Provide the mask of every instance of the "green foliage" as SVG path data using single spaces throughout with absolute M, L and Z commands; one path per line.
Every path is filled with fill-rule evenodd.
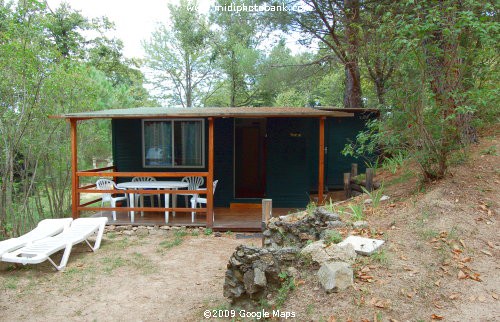
M 326 243 L 331 244 L 331 243 L 336 244 L 342 241 L 343 237 L 342 236 L 338 231 L 334 230 L 326 230 L 325 233 L 324 239 Z
M 363 210 L 363 205 L 361 204 L 352 204 L 348 206 L 351 211 L 351 219 L 354 221 L 361 221 L 365 219 L 365 216 Z
M 309 216 L 313 215 L 316 209 L 317 209 L 317 205 L 316 203 L 311 201 L 311 202 L 308 203 L 306 207 L 306 211 Z
M 291 291 L 295 290 L 295 283 L 294 278 L 290 276 L 285 272 L 280 272 L 279 276 L 282 281 L 281 287 L 278 289 L 276 297 L 276 306 L 278 309 L 281 308 L 287 299 Z
M 397 172 L 398 168 L 402 167 L 402 166 L 404 162 L 407 158 L 406 153 L 402 151 L 397 151 L 393 156 L 385 158 L 382 163 L 382 168 L 387 170 L 394 174 Z
M 361 187 L 364 193 L 366 193 L 371 200 L 372 200 L 372 204 L 373 208 L 378 208 L 380 204 L 382 196 L 383 196 L 384 192 L 384 184 L 382 184 L 379 189 L 374 190 L 370 192 L 364 187 L 363 186 Z
M 213 231 L 212 228 L 205 228 L 204 233 L 205 236 L 209 236 L 212 235 Z

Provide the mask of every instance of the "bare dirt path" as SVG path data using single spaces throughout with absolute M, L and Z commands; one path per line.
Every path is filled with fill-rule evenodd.
M 99 251 L 94 254 L 88 253 L 85 247 L 79 246 L 74 251 L 65 272 L 56 272 L 47 264 L 15 268 L 1 263 L 0 270 L 0 321 L 7 321 L 197 321 L 203 318 L 201 314 L 204 308 L 213 308 L 223 302 L 222 289 L 226 264 L 229 257 L 237 245 L 244 243 L 257 245 L 260 240 L 250 239 L 237 239 L 233 236 L 216 237 L 212 236 L 181 236 L 179 246 L 172 231 L 165 235 L 150 235 L 143 238 L 108 235 Z

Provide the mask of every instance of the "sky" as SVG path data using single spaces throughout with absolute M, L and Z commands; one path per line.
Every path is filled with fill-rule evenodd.
M 169 17 L 167 3 L 179 3 L 175 0 L 75 0 L 47 0 L 48 5 L 54 10 L 63 2 L 69 3 L 72 8 L 81 12 L 86 17 L 90 18 L 106 16 L 114 23 L 116 30 L 109 35 L 122 40 L 124 44 L 124 55 L 129 58 L 134 57 L 138 57 L 142 58 L 144 54 L 141 43 L 142 40 L 146 40 L 156 27 L 158 22 L 167 23 Z M 203 1 L 203 5 L 200 5 L 200 11 L 207 11 L 211 1 Z
M 151 33 L 155 30 L 158 23 L 169 23 L 168 3 L 178 4 L 178 0 L 46 0 L 52 10 L 56 9 L 62 2 L 66 2 L 75 10 L 81 11 L 82 15 L 88 18 L 92 18 L 105 16 L 115 23 L 115 30 L 108 34 L 109 37 L 115 37 L 122 40 L 124 45 L 123 54 L 129 58 L 135 57 L 139 58 L 143 58 L 145 53 L 142 47 L 141 41 L 149 39 Z M 288 37 L 287 44 L 292 50 L 292 52 L 296 53 L 306 50 L 297 44 L 296 40 L 300 37 L 296 37 Z M 208 13 L 211 5 L 214 1 L 208 1 L 199 1 L 199 10 L 204 13 Z

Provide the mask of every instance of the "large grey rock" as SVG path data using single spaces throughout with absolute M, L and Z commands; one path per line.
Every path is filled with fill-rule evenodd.
M 353 228 L 357 229 L 361 229 L 368 228 L 368 222 L 366 221 L 357 221 L 353 223 Z
M 356 258 L 356 253 L 353 246 L 350 244 L 346 244 L 341 246 L 334 244 L 326 245 L 323 240 L 318 241 L 308 245 L 301 250 L 300 254 L 304 256 L 308 256 L 315 262 L 321 265 L 325 263 L 338 262 L 345 262 L 351 264 L 355 262 Z
M 326 263 L 322 265 L 317 273 L 318 278 L 320 283 L 327 293 L 333 292 L 337 292 L 345 289 L 353 285 L 353 271 L 347 263 L 341 262 L 335 262 L 331 263 Z
M 138 227 L 138 228 L 135 232 L 137 236 L 142 237 L 149 235 L 149 230 L 145 227 Z

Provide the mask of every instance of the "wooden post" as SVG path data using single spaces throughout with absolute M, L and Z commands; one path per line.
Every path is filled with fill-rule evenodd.
M 357 176 L 358 174 L 358 164 L 356 163 L 352 163 L 351 166 L 351 176 L 352 178 Z
M 209 116 L 209 125 L 208 156 L 208 165 L 207 188 L 207 209 L 206 226 L 209 228 L 213 227 L 214 206 L 213 205 L 213 192 L 214 170 L 214 118 Z
M 318 204 L 323 204 L 324 184 L 324 175 L 325 171 L 324 167 L 325 163 L 325 117 L 321 117 L 319 121 L 320 121 L 319 132 L 319 161 L 318 168 L 319 166 L 318 183 Z
M 366 190 L 368 191 L 372 191 L 373 189 L 373 181 L 374 173 L 373 168 L 367 168 L 366 171 Z
M 352 196 L 351 185 L 351 173 L 344 173 L 344 190 L 346 199 L 350 198 Z
M 262 202 L 262 216 L 261 229 L 263 233 L 266 230 L 269 220 L 272 216 L 272 199 L 263 199 Z M 262 236 L 262 247 L 264 247 L 264 242 L 265 236 Z
M 80 199 L 77 190 L 79 186 L 79 179 L 76 174 L 78 170 L 78 165 L 77 142 L 77 120 L 73 119 L 70 119 L 70 127 L 71 149 L 71 158 L 72 180 L 72 218 L 75 219 L 79 217 L 79 213 L 78 209 Z

